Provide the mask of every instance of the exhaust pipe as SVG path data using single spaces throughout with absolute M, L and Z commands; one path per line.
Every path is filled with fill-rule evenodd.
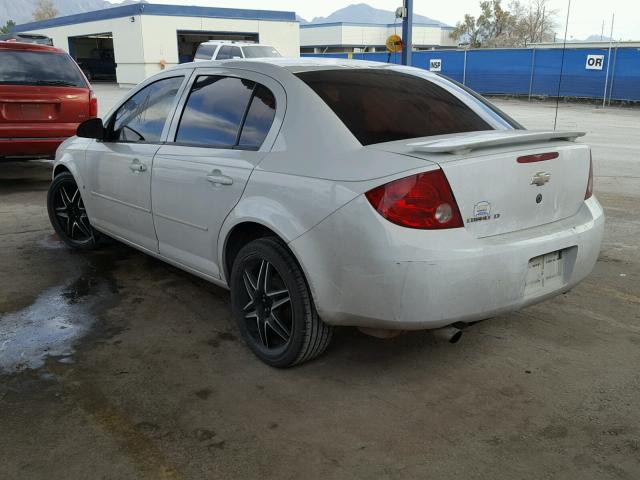
M 445 327 L 433 330 L 433 332 L 436 337 L 453 344 L 457 343 L 461 339 L 463 332 L 463 330 L 457 328 L 452 326 Z

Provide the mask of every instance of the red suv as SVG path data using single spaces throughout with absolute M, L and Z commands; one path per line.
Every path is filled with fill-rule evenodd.
M 87 119 L 97 116 L 97 100 L 87 80 L 74 60 L 64 51 L 53 47 L 42 45 L 0 41 L 0 157 L 53 157 L 59 144 L 68 137 L 75 135 L 78 124 Z

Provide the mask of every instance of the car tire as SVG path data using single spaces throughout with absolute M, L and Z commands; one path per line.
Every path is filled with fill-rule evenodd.
M 312 301 L 312 297 L 302 271 L 292 254 L 280 240 L 274 237 L 256 239 L 244 246 L 237 255 L 233 264 L 230 283 L 232 306 L 242 337 L 256 356 L 268 365 L 279 368 L 290 367 L 311 360 L 324 352 L 331 340 L 333 333 L 333 327 L 324 323 L 318 316 Z
M 50 221 L 59 238 L 69 247 L 80 250 L 93 250 L 101 244 L 102 236 L 90 224 L 79 189 L 72 174 L 68 172 L 63 172 L 54 178 L 49 188 L 47 198 L 47 208 Z

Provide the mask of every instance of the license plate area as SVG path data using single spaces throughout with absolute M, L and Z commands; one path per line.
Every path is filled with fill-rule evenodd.
M 564 278 L 566 251 L 560 250 L 543 255 L 535 257 L 529 260 L 525 284 L 525 296 L 545 290 L 551 290 L 559 287 L 564 284 Z

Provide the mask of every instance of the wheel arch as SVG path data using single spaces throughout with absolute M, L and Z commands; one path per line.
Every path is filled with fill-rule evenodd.
M 253 219 L 246 219 L 235 223 L 234 225 L 227 228 L 222 245 L 221 256 L 221 272 L 225 281 L 229 283 L 233 263 L 238 253 L 245 245 L 254 240 L 266 237 L 275 237 L 279 239 L 299 262 L 291 250 L 287 245 L 287 242 L 282 233 L 273 228 Z

